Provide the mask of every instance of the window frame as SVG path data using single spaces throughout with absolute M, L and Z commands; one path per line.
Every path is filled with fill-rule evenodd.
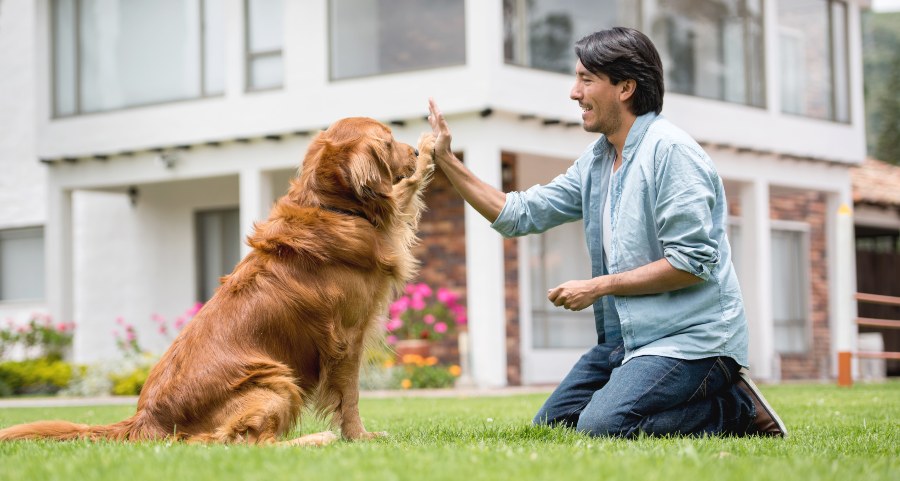
M 795 233 L 800 235 L 800 248 L 801 258 L 799 262 L 801 267 L 800 276 L 801 307 L 803 320 L 803 347 L 799 350 L 780 350 L 775 347 L 775 352 L 780 355 L 807 355 L 811 353 L 814 342 L 812 320 L 813 316 L 812 307 L 812 292 L 811 257 L 810 253 L 811 245 L 811 226 L 807 222 L 775 219 L 771 219 L 770 224 L 770 236 L 776 231 Z M 778 325 L 773 312 L 772 314 L 773 334 Z
M 211 93 L 206 90 L 206 44 L 205 33 L 206 29 L 205 14 L 205 6 L 207 1 L 218 1 L 216 0 L 197 0 L 199 23 L 198 33 L 199 37 L 199 95 L 195 97 L 136 103 L 114 108 L 86 112 L 82 110 L 81 85 L 81 62 L 82 52 L 80 47 L 81 41 L 81 8 L 82 0 L 72 0 L 74 7 L 74 32 L 75 36 L 74 59 L 74 78 L 70 80 L 74 83 L 74 113 L 59 114 L 57 90 L 58 86 L 57 69 L 57 64 L 59 60 L 56 44 L 57 37 L 56 30 L 58 19 L 58 0 L 50 0 L 49 9 L 49 16 L 50 80 L 50 103 L 52 119 L 62 119 L 130 110 L 152 106 L 174 104 L 205 99 L 224 97 L 226 91 Z
M 853 125 L 853 100 L 852 95 L 853 79 L 849 70 L 851 65 L 850 44 L 850 7 L 848 2 L 844 0 L 823 0 L 827 13 L 827 29 L 828 57 L 827 61 L 829 69 L 828 74 L 830 89 L 828 101 L 830 112 L 829 117 L 821 117 L 807 114 L 790 112 L 785 111 L 783 106 L 779 105 L 779 114 L 792 117 L 829 122 L 845 125 Z M 844 10 L 844 20 L 840 26 L 844 31 L 843 37 L 845 41 L 843 52 L 843 60 L 848 69 L 844 84 L 843 93 L 846 99 L 846 108 L 847 116 L 846 120 L 838 119 L 838 90 L 835 46 L 834 31 L 835 23 L 833 17 L 833 7 L 836 3 L 842 5 Z M 779 77 L 778 84 L 780 90 L 783 77 Z M 784 71 L 779 68 L 779 74 L 784 76 Z M 778 22 L 776 25 L 780 31 L 782 25 Z
M 281 48 L 276 50 L 265 50 L 253 52 L 250 45 L 251 41 L 251 35 L 250 2 L 254 0 L 243 0 L 244 42 L 244 90 L 247 92 L 261 92 L 283 90 L 285 85 L 284 64 L 284 51 L 285 43 L 282 35 Z M 281 59 L 282 65 L 282 78 L 278 85 L 266 87 L 254 87 L 252 82 L 253 78 L 253 64 L 257 60 L 276 57 Z

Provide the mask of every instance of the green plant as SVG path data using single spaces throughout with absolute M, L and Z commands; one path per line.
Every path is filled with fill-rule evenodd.
M 465 307 L 459 303 L 459 297 L 447 288 L 440 288 L 436 291 L 423 282 L 418 284 L 408 284 L 405 289 L 405 294 L 391 304 L 389 310 L 389 318 L 385 325 L 387 334 L 386 341 L 393 345 L 397 340 L 414 339 L 439 340 L 448 335 L 452 334 L 458 327 L 466 324 L 467 320 Z
M 16 346 L 21 346 L 27 359 L 46 358 L 58 360 L 63 359 L 71 346 L 73 339 L 75 327 L 75 323 L 54 323 L 49 315 L 33 314 L 26 324 L 17 326 L 12 321 L 8 321 L 6 327 L 0 330 L 0 359 L 9 351 Z
M 73 376 L 73 365 L 60 360 L 46 357 L 21 361 L 8 361 L 0 363 L 0 384 L 4 385 L 0 391 L 5 391 L 9 394 L 54 394 L 67 385 Z
M 432 356 L 424 357 L 414 354 L 403 355 L 399 363 L 395 364 L 389 362 L 388 366 L 392 371 L 395 386 L 404 389 L 439 388 L 452 387 L 460 373 L 460 367 L 456 365 L 446 366 L 438 364 L 438 359 Z
M 117 395 L 138 395 L 147 379 L 153 366 L 145 364 L 139 366 L 128 372 L 110 375 L 112 383 L 112 394 Z

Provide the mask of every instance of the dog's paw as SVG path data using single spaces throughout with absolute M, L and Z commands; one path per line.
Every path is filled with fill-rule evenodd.
M 384 438 L 389 436 L 387 432 L 363 432 L 349 439 L 355 441 L 368 441 L 380 438 Z
M 433 134 L 429 132 L 423 132 L 418 141 L 417 148 L 419 152 L 419 157 L 421 160 L 424 156 L 427 158 L 429 163 L 433 161 L 433 155 L 435 142 L 435 138 Z

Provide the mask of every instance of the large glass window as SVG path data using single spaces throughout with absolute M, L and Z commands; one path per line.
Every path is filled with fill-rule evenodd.
M 548 290 L 573 279 L 586 279 L 591 277 L 590 267 L 591 263 L 586 247 L 583 229 L 583 223 L 579 221 L 561 225 L 539 235 L 529 237 L 530 256 L 532 335 L 532 347 L 539 349 L 566 348 L 586 348 L 596 343 L 597 338 L 592 307 L 573 312 L 554 306 L 547 298 Z
M 117 109 L 126 107 L 221 94 L 224 90 L 224 19 L 221 2 L 214 0 L 54 0 L 52 9 L 54 84 L 54 110 L 57 117 Z
M 761 0 L 647 0 L 645 4 L 648 33 L 660 52 L 665 72 L 667 91 L 762 107 L 765 103 L 763 22 Z
M 847 6 L 842 2 L 831 0 L 794 0 L 778 2 L 779 37 L 779 48 L 781 76 L 781 105 L 783 112 L 787 113 L 843 122 L 849 122 L 849 79 L 847 33 Z
M 465 19 L 464 0 L 330 0 L 331 63 L 330 70 L 332 79 L 339 79 L 465 64 Z
M 598 30 L 619 26 L 637 27 L 639 22 L 639 3 L 632 0 L 504 0 L 504 55 L 507 63 L 564 73 L 573 73 L 576 61 L 573 44 L 586 35 Z
M 247 22 L 247 84 L 249 90 L 257 90 L 277 88 L 283 85 L 283 62 L 282 58 L 283 36 L 283 22 L 282 18 L 283 8 L 282 0 L 247 0 L 246 18 Z
M 210 299 L 220 284 L 220 278 L 225 275 L 230 274 L 240 260 L 240 244 L 239 209 L 234 209 L 203 211 L 196 213 L 196 239 L 198 267 L 198 298 L 204 302 Z
M 44 244 L 43 227 L 18 229 L 0 230 L 0 301 L 11 300 L 41 300 L 44 296 Z

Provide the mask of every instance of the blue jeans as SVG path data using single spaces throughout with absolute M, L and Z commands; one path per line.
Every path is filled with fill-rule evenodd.
M 633 437 L 640 433 L 652 435 L 745 435 L 756 414 L 752 400 L 734 385 L 740 366 L 730 357 L 713 357 L 696 360 L 687 360 L 658 356 L 638 356 L 623 364 L 624 349 L 622 345 L 599 344 L 584 354 L 534 417 L 534 424 L 565 425 L 596 436 Z

